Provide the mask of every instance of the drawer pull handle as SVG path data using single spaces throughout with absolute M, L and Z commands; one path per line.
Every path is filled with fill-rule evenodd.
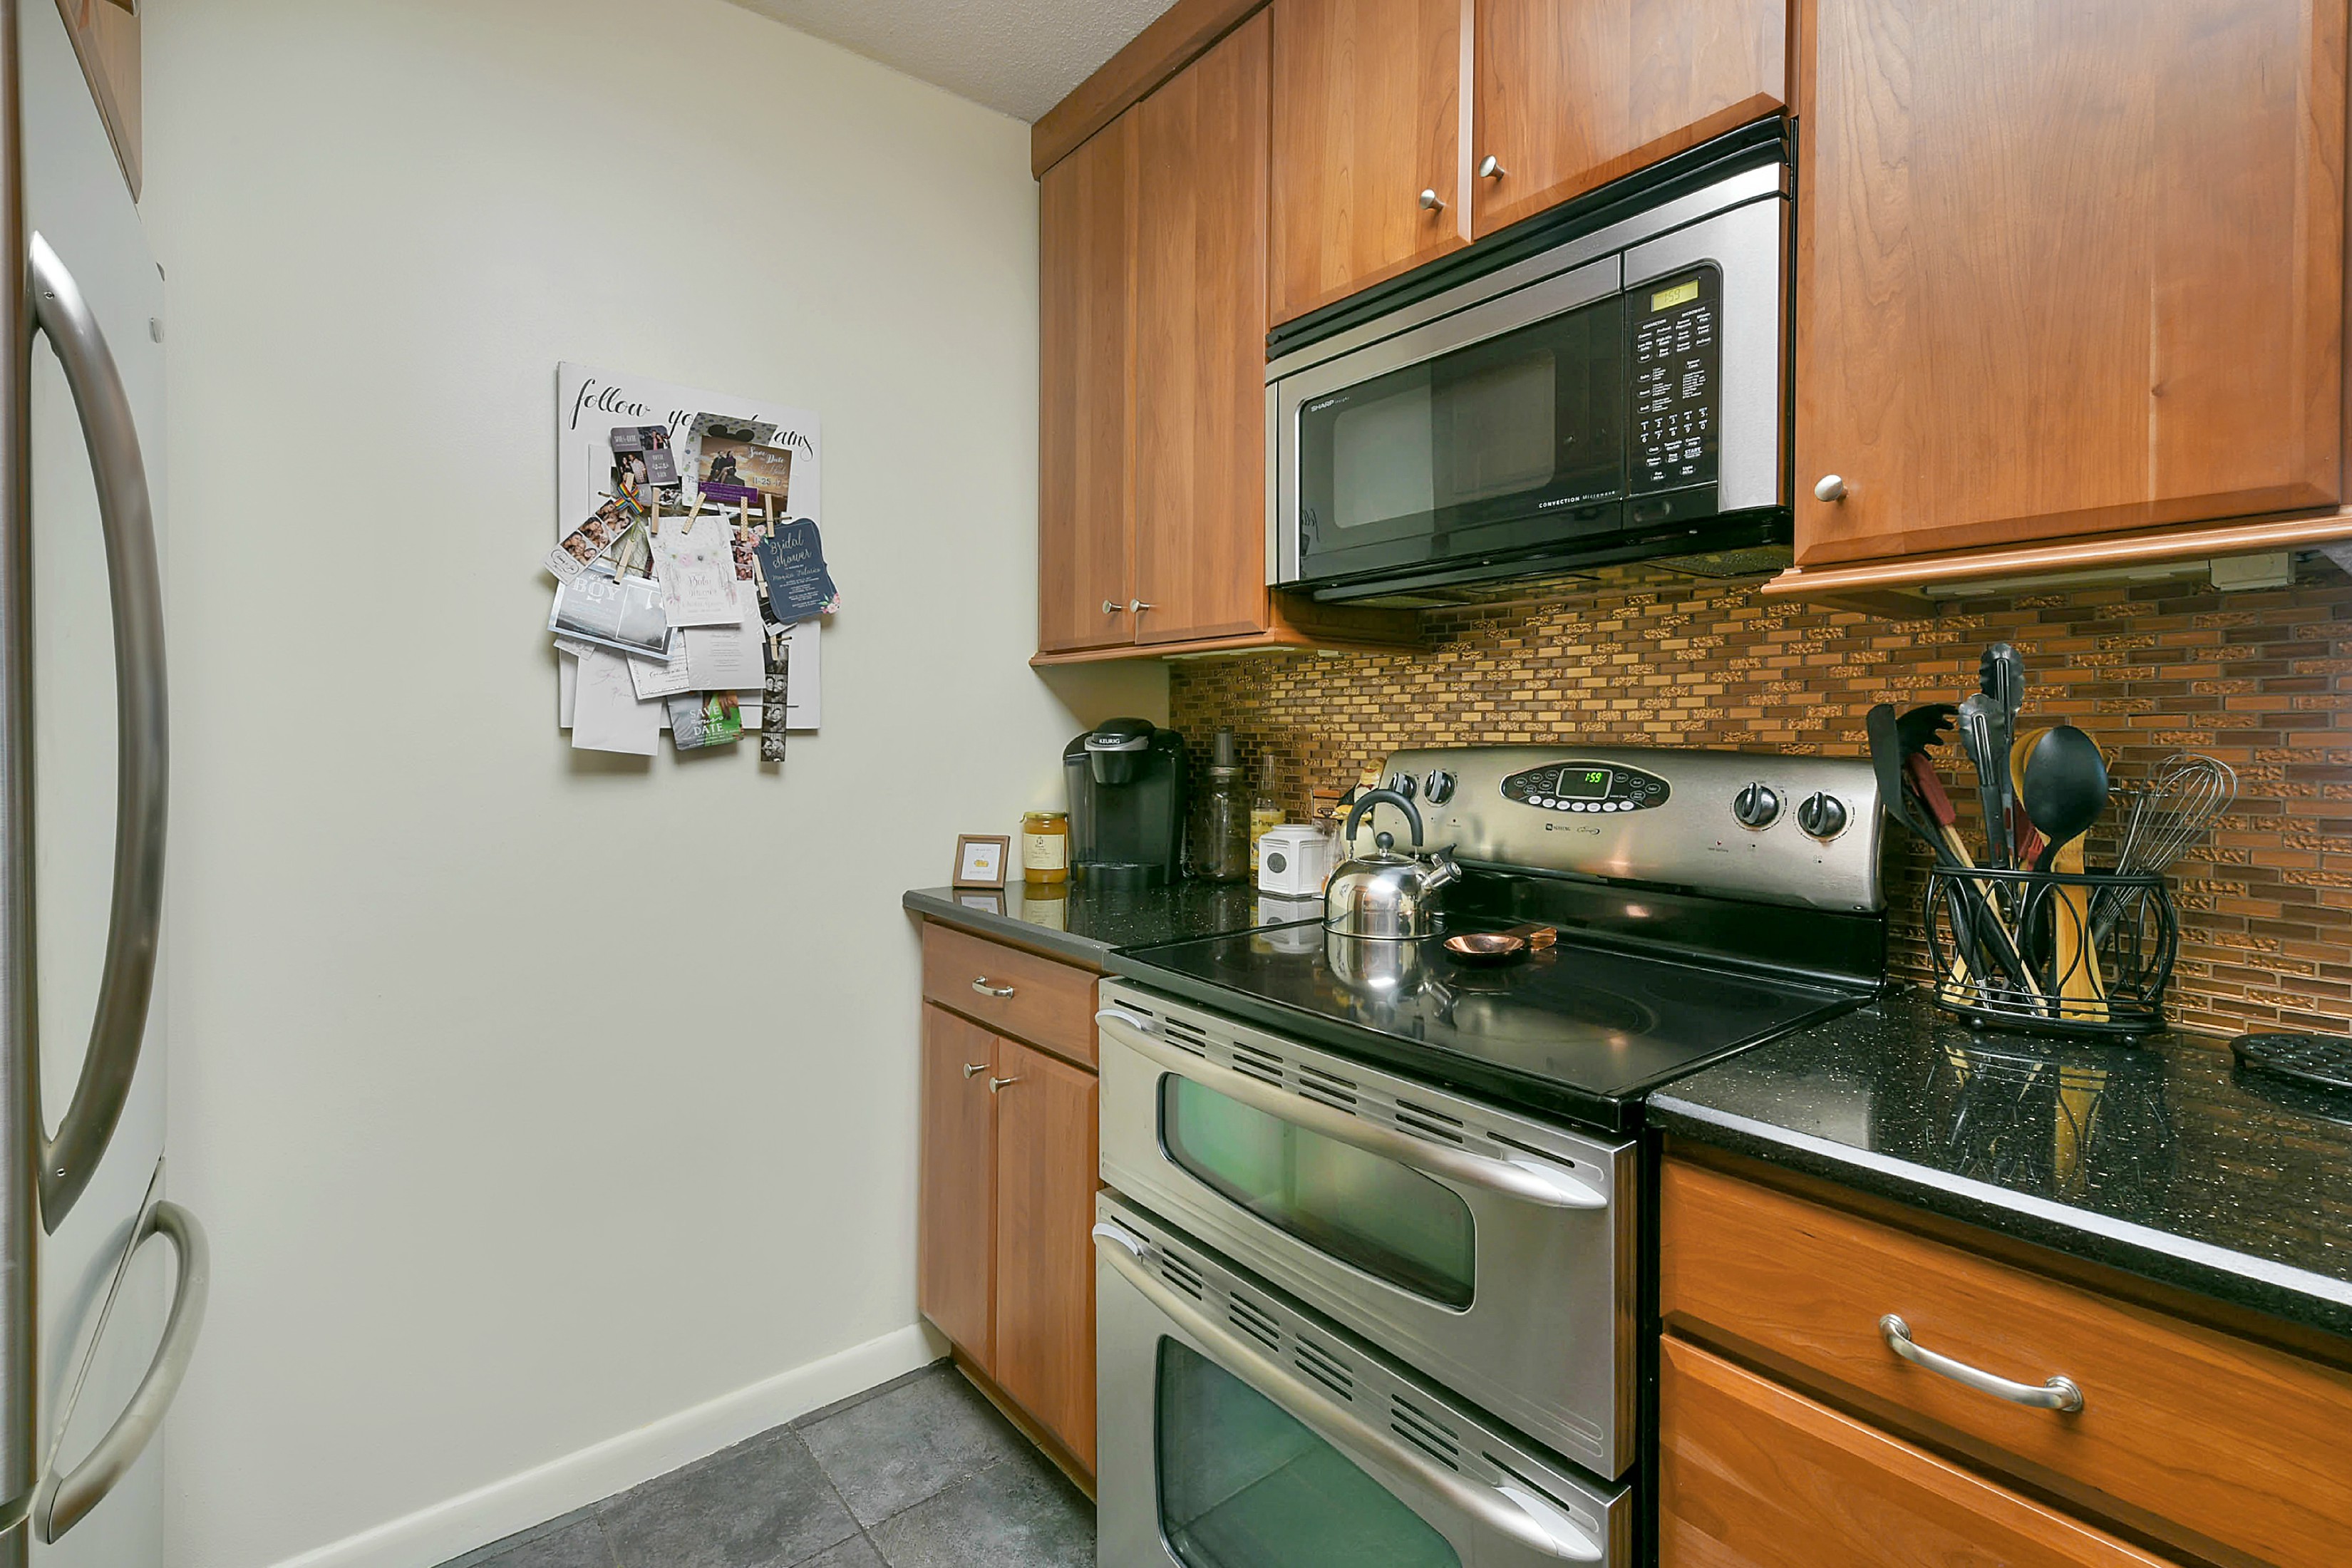
M 2039 1386 L 2012 1382 L 1916 1345 L 1904 1319 L 1890 1312 L 1879 1319 L 1879 1329 L 1889 1349 L 1905 1360 L 1963 1385 L 2017 1405 L 2070 1414 L 2079 1412 L 2084 1405 L 2081 1387 L 2065 1376 L 2053 1376 Z
M 974 978 L 971 986 L 976 993 L 999 998 L 1009 998 L 1014 995 L 1016 988 L 1011 985 L 992 986 L 986 976 Z

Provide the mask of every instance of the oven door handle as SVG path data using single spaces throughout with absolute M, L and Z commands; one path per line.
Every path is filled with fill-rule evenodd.
M 1146 1267 L 1150 1243 L 1107 1221 L 1094 1226 L 1099 1258 L 1160 1312 L 1213 1352 L 1227 1369 L 1327 1442 L 1376 1455 L 1483 1525 L 1536 1552 L 1567 1563 L 1599 1563 L 1604 1561 L 1603 1546 L 1562 1508 L 1516 1480 L 1498 1486 L 1483 1485 L 1443 1467 L 1317 1392 L 1304 1377 L 1268 1359 L 1235 1332 L 1163 1284 Z
M 1435 1143 L 1285 1090 L 1171 1045 L 1156 1037 L 1152 1021 L 1123 1009 L 1108 1005 L 1095 1015 L 1098 1026 L 1109 1038 L 1165 1070 L 1192 1079 L 1218 1093 L 1286 1122 L 1410 1166 L 1427 1174 L 1473 1185 L 1538 1205 L 1570 1210 L 1607 1209 L 1610 1197 L 1598 1188 L 1534 1159 L 1500 1158 Z

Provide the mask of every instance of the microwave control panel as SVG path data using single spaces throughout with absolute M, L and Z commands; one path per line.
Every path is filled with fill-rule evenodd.
M 1622 813 L 1663 805 L 1672 792 L 1664 778 L 1625 765 L 1570 760 L 1516 773 L 1504 779 L 1500 790 L 1507 800 L 1541 809 L 1581 813 Z
M 1711 483 L 1717 478 L 1720 368 L 1719 274 L 1710 266 L 1640 285 L 1630 291 L 1633 384 L 1632 488 L 1636 494 Z

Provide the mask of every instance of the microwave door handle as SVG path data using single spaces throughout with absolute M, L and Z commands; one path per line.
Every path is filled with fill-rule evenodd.
M 1147 1265 L 1148 1246 L 1118 1226 L 1097 1225 L 1098 1258 L 1172 1323 L 1205 1346 L 1229 1371 L 1326 1441 L 1377 1457 L 1487 1528 L 1538 1553 L 1566 1563 L 1600 1563 L 1604 1557 L 1602 1546 L 1563 1510 L 1538 1498 L 1521 1484 L 1485 1485 L 1446 1469 L 1344 1406 L 1336 1405 L 1304 1377 L 1265 1357 L 1262 1352 L 1160 1281 Z
M 38 1182 L 42 1224 L 54 1234 L 85 1188 L 114 1133 L 138 1064 L 153 982 L 162 902 L 167 797 L 168 736 L 162 594 L 149 489 L 131 404 L 98 321 L 71 274 L 42 235 L 29 240 L 33 319 L 51 342 L 73 394 L 92 468 L 109 571 L 117 672 L 118 768 L 116 839 L 108 936 L 87 1052 L 75 1089 L 54 1138 L 43 1143 Z M 21 866 L 26 864 L 20 817 L 9 824 L 5 852 Z M 11 896 L 29 900 L 28 873 L 18 869 Z
M 1105 1006 L 1095 1016 L 1102 1034 L 1165 1071 L 1190 1079 L 1216 1092 L 1277 1119 L 1421 1171 L 1542 1206 L 1573 1210 L 1605 1210 L 1610 1201 L 1605 1192 L 1533 1159 L 1506 1159 L 1432 1142 L 1284 1090 L 1243 1073 L 1167 1044 L 1150 1023 L 1124 1009 Z

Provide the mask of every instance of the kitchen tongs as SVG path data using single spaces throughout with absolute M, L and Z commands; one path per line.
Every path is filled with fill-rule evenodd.
M 1884 810 L 1929 846 L 1939 866 L 1962 872 L 1974 870 L 1927 818 L 1906 784 L 1904 760 L 1895 711 L 1891 704 L 1874 705 L 1865 717 L 1866 735 Z M 1977 878 L 1959 879 L 1960 907 L 1954 911 L 1963 940 L 1978 957 L 1980 975 L 1986 956 L 2021 993 L 2039 998 L 2042 993 L 2012 935 Z

